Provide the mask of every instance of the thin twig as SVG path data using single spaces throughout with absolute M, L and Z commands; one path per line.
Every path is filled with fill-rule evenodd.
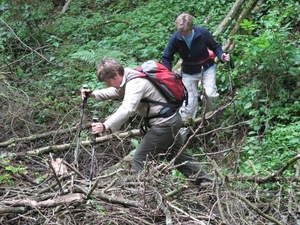
M 230 193 L 235 196 L 242 201 L 252 209 L 260 215 L 272 222 L 273 222 L 278 225 L 285 225 L 273 217 L 270 216 L 261 211 L 257 206 L 253 204 L 248 200 L 244 197 L 240 195 L 234 191 L 230 190 Z
M 54 65 L 56 65 L 50 61 L 45 57 L 38 52 L 27 45 L 22 41 L 14 31 L 4 20 L 0 18 L 0 22 L 1 20 L 11 31 L 19 41 L 20 43 L 33 52 L 34 52 L 41 57 L 46 61 L 51 64 Z

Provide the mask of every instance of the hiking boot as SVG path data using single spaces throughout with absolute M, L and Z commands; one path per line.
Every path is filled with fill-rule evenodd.
M 189 136 L 190 132 L 191 131 L 189 127 L 182 127 L 179 132 L 180 132 L 180 134 L 182 138 L 183 143 L 185 143 Z
M 200 185 L 213 184 L 214 181 L 215 180 L 209 177 L 204 177 L 202 178 L 196 179 L 194 182 L 195 185 Z
M 207 174 L 203 172 L 202 173 L 200 176 L 197 174 L 194 175 L 189 177 L 191 180 L 195 185 L 200 185 L 206 183 L 211 183 L 211 185 L 214 181 L 214 179 L 212 178 Z

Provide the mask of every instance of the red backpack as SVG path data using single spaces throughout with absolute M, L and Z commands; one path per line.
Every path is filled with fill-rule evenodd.
M 148 100 L 144 99 L 141 101 L 155 104 L 159 104 L 170 108 L 175 111 L 180 107 L 185 99 L 187 105 L 187 92 L 185 87 L 182 81 L 181 76 L 171 71 L 169 71 L 167 67 L 160 63 L 152 60 L 150 60 L 143 63 L 139 68 L 134 69 L 141 72 L 135 76 L 131 76 L 127 81 L 136 78 L 146 78 L 154 84 L 161 92 L 166 98 L 168 102 L 161 102 L 153 100 Z

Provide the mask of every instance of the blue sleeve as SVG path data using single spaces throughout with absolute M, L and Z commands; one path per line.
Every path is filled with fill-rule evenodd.
M 172 35 L 164 51 L 162 58 L 162 64 L 167 67 L 171 72 L 172 70 L 172 63 L 174 59 L 174 55 L 178 52 L 176 46 L 174 35 Z
M 213 51 L 220 61 L 222 62 L 221 57 L 223 53 L 224 53 L 220 44 L 215 41 L 211 33 L 207 30 L 206 34 L 205 34 L 207 38 L 207 45 L 209 49 Z

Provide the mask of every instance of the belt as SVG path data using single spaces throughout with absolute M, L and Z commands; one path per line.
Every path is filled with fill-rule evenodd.
M 202 64 L 202 68 L 204 72 L 206 70 L 215 64 L 214 60 L 210 59 L 208 60 L 203 63 Z
M 209 59 L 207 60 L 203 63 L 199 62 L 189 62 L 183 61 L 182 64 L 184 66 L 190 66 L 201 65 L 201 66 L 204 72 L 206 70 L 215 64 L 214 60 L 213 59 Z

